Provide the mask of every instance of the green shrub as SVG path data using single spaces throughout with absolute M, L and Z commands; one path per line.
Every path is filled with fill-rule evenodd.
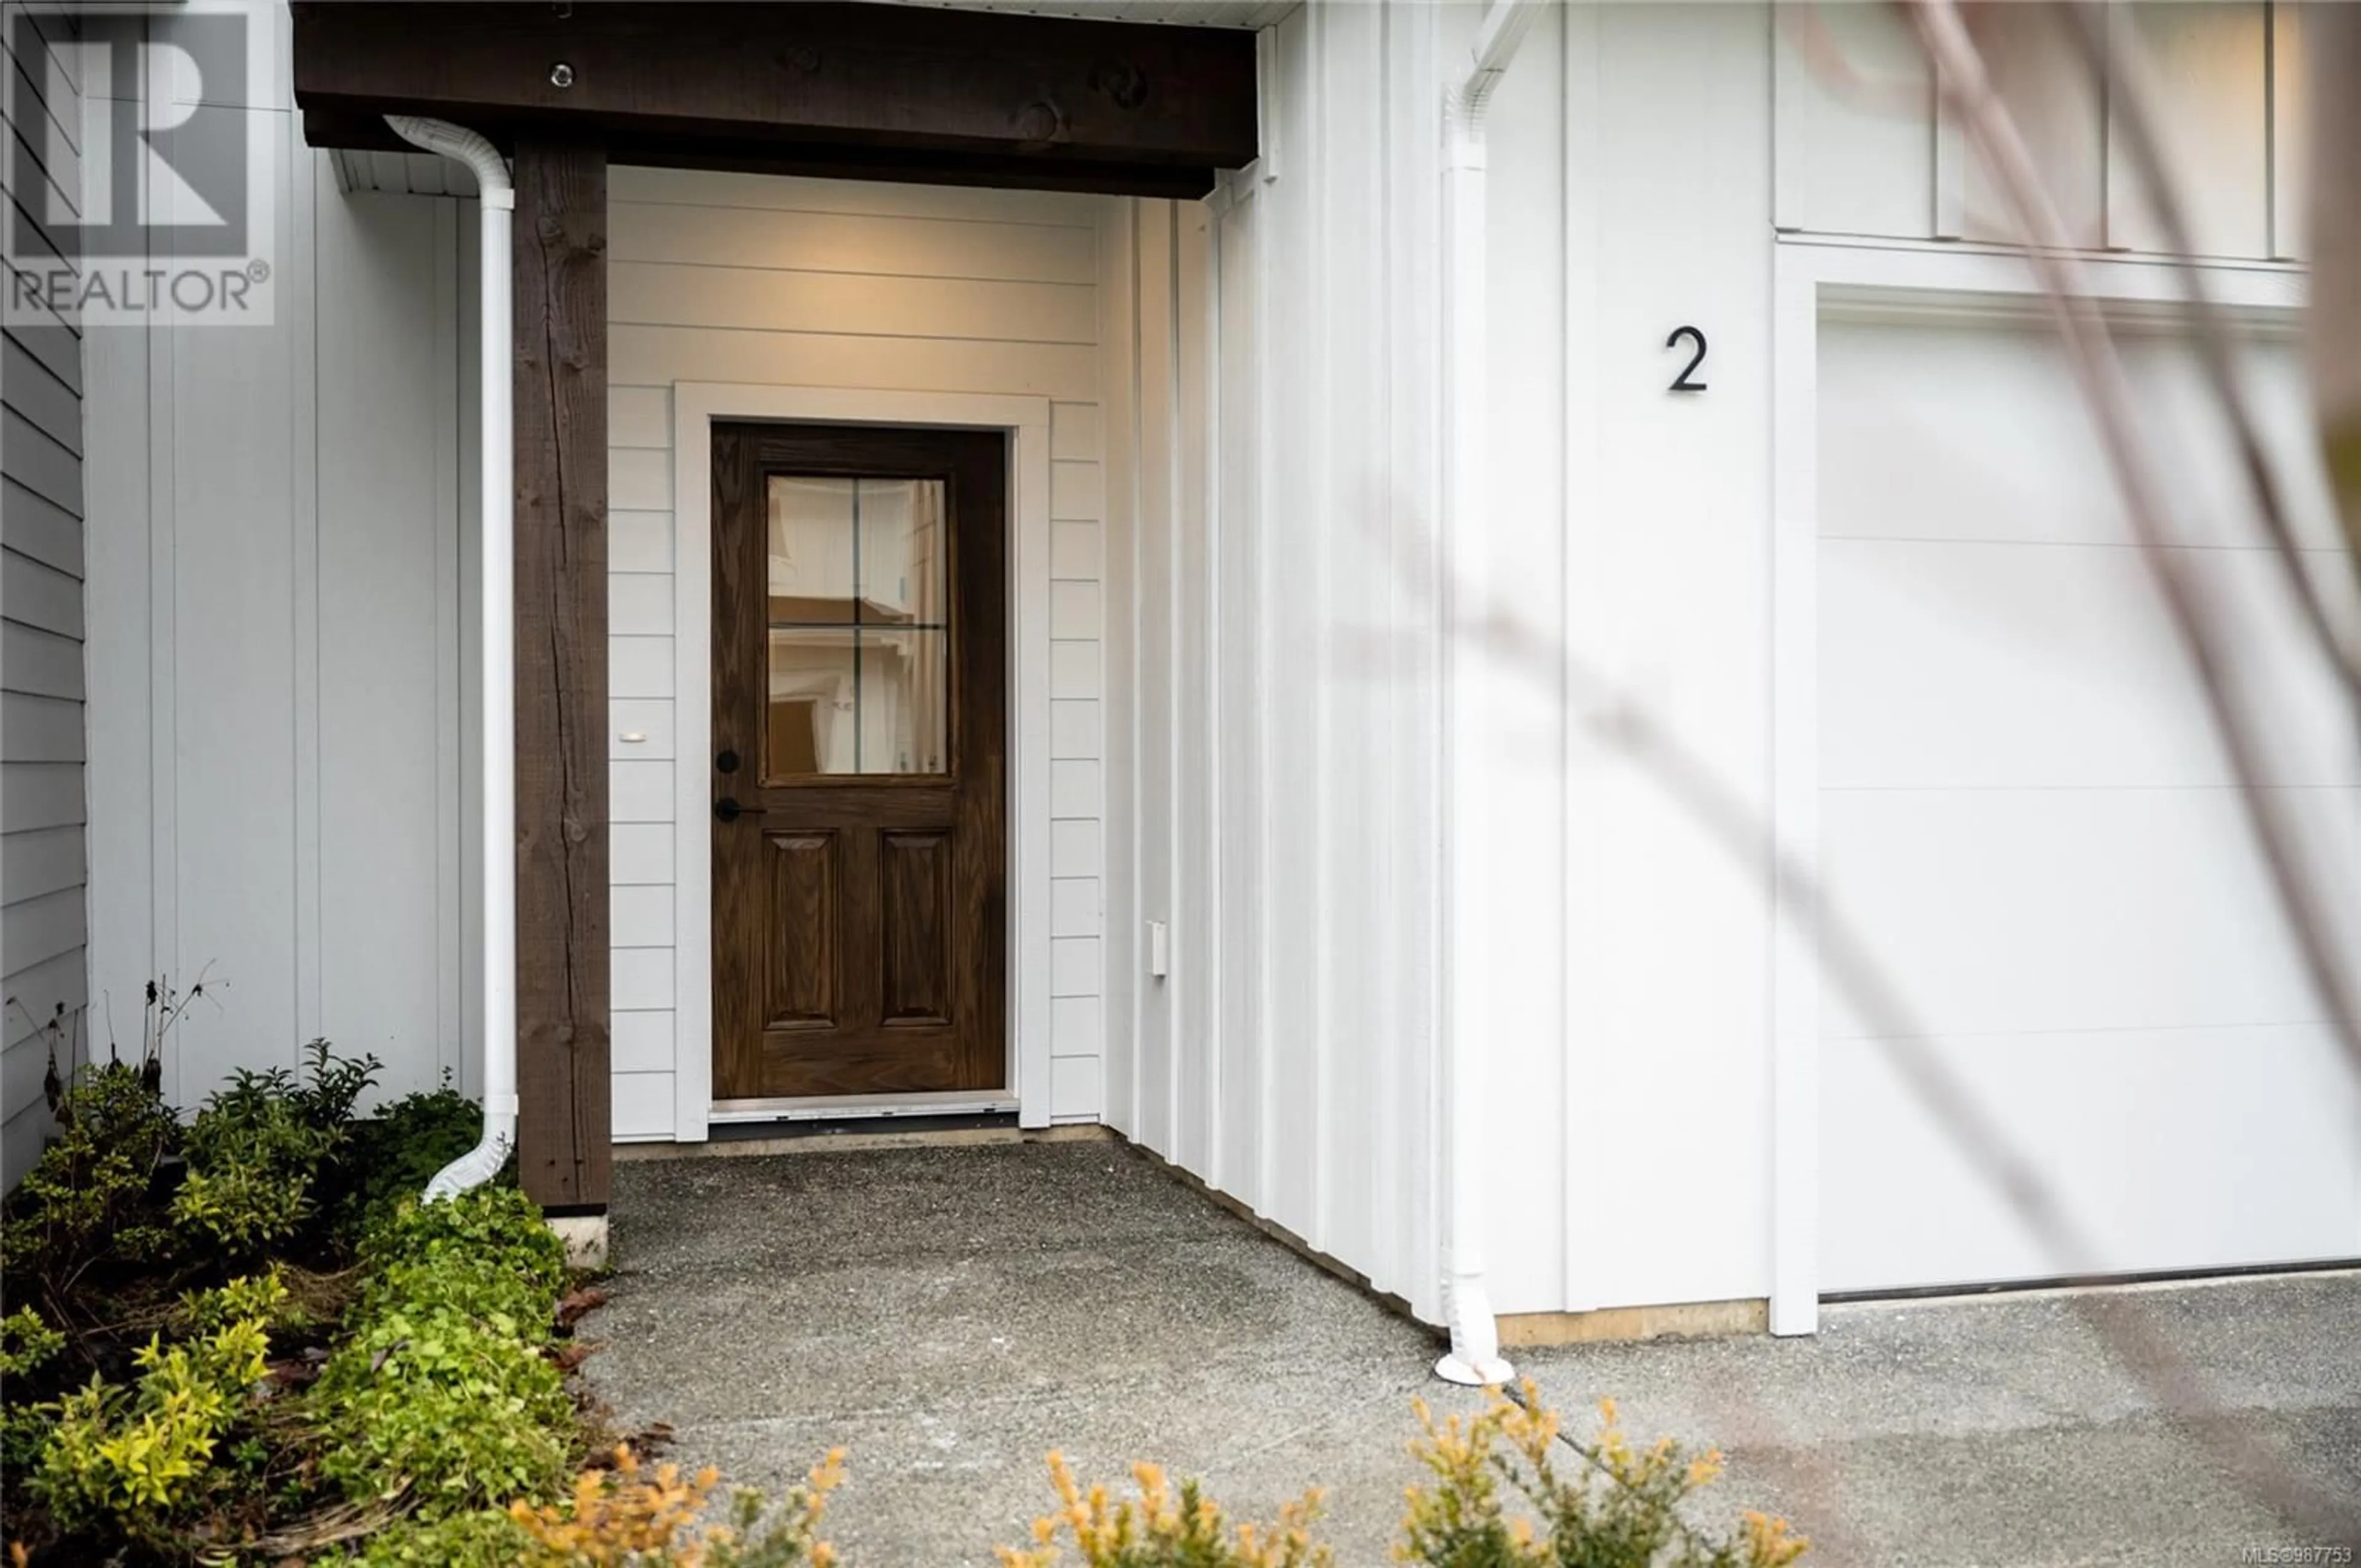
M 390 1317 L 333 1358 L 316 1387 L 327 1442 L 320 1474 L 356 1501 L 412 1499 L 423 1517 L 436 1518 L 521 1496 L 545 1497 L 563 1482 L 571 1457 L 573 1409 L 555 1365 L 514 1339 L 453 1317 Z
M 441 1202 L 428 1203 L 415 1198 L 397 1205 L 363 1236 L 358 1250 L 361 1262 L 374 1270 L 398 1266 L 446 1263 L 508 1273 L 547 1298 L 555 1298 L 566 1281 L 565 1245 L 548 1227 L 537 1204 L 516 1189 L 489 1183 Z
M 0 1256 L 12 1277 L 37 1279 L 53 1302 L 70 1299 L 91 1271 L 150 1261 L 167 1255 L 173 1244 L 153 1196 L 159 1170 L 179 1144 L 179 1124 L 142 1070 L 124 1062 L 84 1066 L 63 1090 L 55 1113 L 61 1130 L 8 1201 L 9 1219 L 0 1233 Z
M 563 1248 L 529 1199 L 511 1190 L 486 1186 L 437 1204 L 406 1201 L 371 1228 L 360 1248 L 370 1276 L 349 1318 L 350 1336 L 333 1354 L 310 1396 L 325 1442 L 320 1474 L 356 1501 L 407 1497 L 430 1519 L 520 1497 L 546 1498 L 561 1486 L 573 1455 L 576 1414 L 557 1367 L 541 1353 L 550 1335 L 553 1302 L 565 1279 Z
M 360 1097 L 376 1082 L 384 1064 L 371 1053 L 354 1058 L 338 1058 L 326 1039 L 313 1039 L 304 1047 L 305 1069 L 300 1080 L 288 1083 L 286 1096 L 304 1124 L 323 1132 L 342 1132 L 351 1124 Z
M 293 1301 L 279 1270 L 275 1266 L 263 1274 L 236 1277 L 217 1288 L 187 1292 L 181 1298 L 181 1317 L 198 1331 L 211 1332 L 240 1319 L 254 1319 L 269 1329 L 295 1325 L 303 1320 L 303 1313 Z
M 22 1398 L 29 1378 L 53 1360 L 65 1346 L 65 1335 L 49 1327 L 37 1311 L 27 1306 L 0 1320 L 0 1392 L 8 1401 L 0 1407 L 0 1471 L 12 1478 L 22 1476 L 33 1467 L 54 1423 L 49 1407 Z
M 311 1568 L 515 1568 L 526 1562 L 533 1545 L 522 1528 L 505 1509 L 485 1508 L 431 1519 L 403 1519 L 354 1545 L 307 1557 Z
M 481 1324 L 535 1350 L 546 1344 L 553 1336 L 553 1290 L 540 1288 L 519 1271 L 493 1266 L 456 1266 L 446 1259 L 388 1264 L 371 1273 L 363 1283 L 357 1301 L 357 1321 L 381 1316 L 413 1316 L 421 1304 L 433 1302 L 432 1313 Z
M 16 1379 L 40 1367 L 64 1348 L 65 1335 L 49 1326 L 36 1310 L 26 1306 L 0 1320 L 0 1382 Z
M 172 1201 L 171 1218 L 204 1245 L 234 1257 L 248 1257 L 298 1235 L 315 1212 L 314 1185 L 345 1146 L 353 1106 L 380 1069 L 376 1058 L 338 1058 L 325 1041 L 315 1040 L 305 1048 L 306 1069 L 301 1077 L 286 1069 L 239 1072 L 205 1102 L 184 1138 L 191 1170 Z
M 483 1122 L 479 1106 L 450 1088 L 446 1073 L 445 1084 L 434 1091 L 413 1093 L 382 1106 L 372 1117 L 352 1123 L 334 1171 L 338 1190 L 323 1202 L 333 1210 L 333 1225 L 341 1237 L 357 1237 L 401 1199 L 419 1193 L 437 1172 L 476 1146 Z
M 160 1549 L 184 1536 L 183 1523 L 228 1483 L 214 1460 L 223 1440 L 249 1410 L 266 1369 L 268 1333 L 265 1317 L 232 1315 L 224 1302 L 203 1313 L 217 1325 L 170 1348 L 156 1335 L 133 1357 L 140 1374 L 135 1386 L 109 1384 L 100 1376 L 58 1402 L 30 1485 L 58 1523 L 70 1530 L 112 1526 L 131 1541 Z M 264 1299 L 275 1307 L 275 1280 L 268 1289 L 241 1279 L 232 1301 Z

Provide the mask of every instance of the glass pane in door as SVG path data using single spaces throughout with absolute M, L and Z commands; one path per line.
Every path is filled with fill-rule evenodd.
M 819 776 L 948 773 L 950 770 L 949 568 L 945 486 L 934 479 L 852 479 L 773 474 L 768 482 L 769 555 L 763 782 L 771 784 Z

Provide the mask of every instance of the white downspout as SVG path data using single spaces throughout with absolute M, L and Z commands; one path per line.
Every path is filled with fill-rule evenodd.
M 1500 1355 L 1483 1252 L 1486 1090 L 1483 1057 L 1492 1033 L 1482 985 L 1470 982 L 1472 967 L 1488 948 L 1483 924 L 1489 901 L 1486 868 L 1463 832 L 1463 802 L 1473 799 L 1483 779 L 1486 720 L 1481 693 L 1487 675 L 1477 666 L 1490 572 L 1485 449 L 1488 439 L 1486 116 L 1489 97 L 1538 9 L 1534 0 L 1494 0 L 1481 22 L 1466 80 L 1445 91 L 1442 215 L 1444 229 L 1443 564 L 1444 567 L 1443 727 L 1446 753 L 1442 817 L 1447 880 L 1441 1050 L 1444 1299 L 1451 1347 L 1434 1366 L 1438 1377 L 1466 1386 L 1505 1383 L 1514 1371 Z
M 480 501 L 483 956 L 484 1128 L 480 1143 L 436 1174 L 424 1190 L 429 1202 L 454 1196 L 496 1177 L 515 1144 L 519 1115 L 516 1051 L 516 923 L 513 588 L 511 217 L 515 196 L 506 163 L 485 137 L 443 121 L 388 115 L 388 126 L 412 145 L 465 162 L 476 175 L 480 204 Z

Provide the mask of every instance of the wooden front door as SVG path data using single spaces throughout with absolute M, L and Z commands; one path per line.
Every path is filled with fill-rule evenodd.
M 719 1100 L 1005 1088 L 1005 440 L 999 433 L 730 423 L 715 428 L 713 531 L 714 1088 Z

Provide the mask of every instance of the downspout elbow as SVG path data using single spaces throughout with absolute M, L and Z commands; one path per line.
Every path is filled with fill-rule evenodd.
M 506 161 L 486 137 L 477 132 L 443 121 L 419 116 L 390 115 L 384 118 L 395 134 L 421 149 L 453 159 L 467 166 L 476 178 L 482 205 L 501 210 L 512 210 L 514 203 L 513 187 Z
M 423 1191 L 423 1201 L 431 1203 L 449 1199 L 493 1180 L 504 1167 L 514 1145 L 517 1116 L 514 1111 L 496 1112 L 488 1104 L 485 1113 L 485 1132 L 477 1145 L 436 1173 Z

